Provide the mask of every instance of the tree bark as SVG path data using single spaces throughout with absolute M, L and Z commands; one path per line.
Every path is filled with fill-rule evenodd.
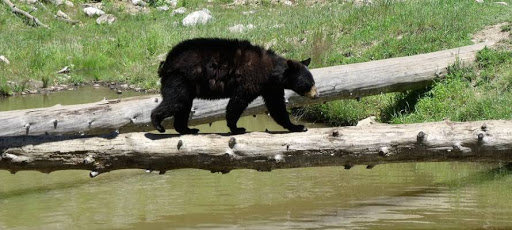
M 30 24 L 33 26 L 41 26 L 45 28 L 49 28 L 50 27 L 46 25 L 39 21 L 38 19 L 27 12 L 22 10 L 18 8 L 9 0 L 3 0 L 4 3 L 8 6 L 9 6 L 12 12 L 18 15 L 20 15 L 26 18 L 28 22 L 32 22 Z
M 434 80 L 446 73 L 446 68 L 458 61 L 464 64 L 474 61 L 476 52 L 494 43 L 490 41 L 484 43 L 419 55 L 337 66 L 315 69 L 311 70 L 316 82 L 317 89 L 320 94 L 320 98 L 315 100 L 306 99 L 290 91 L 286 91 L 287 107 L 294 107 L 340 99 L 355 98 L 383 93 L 418 89 L 426 86 Z M 88 104 L 64 106 L 59 105 L 47 108 L 0 112 L 0 136 L 55 134 L 96 134 L 107 133 L 117 129 L 122 132 L 133 131 L 146 131 L 154 129 L 149 125 L 151 110 L 157 106 L 161 99 L 157 94 L 119 100 L 104 101 Z M 207 123 L 224 119 L 227 99 L 218 101 L 196 100 L 194 102 L 190 124 Z M 244 114 L 248 115 L 266 112 L 263 99 L 259 98 L 249 105 Z M 163 126 L 171 127 L 171 123 L 168 118 Z
M 442 122 L 399 125 L 376 124 L 367 126 L 359 126 L 311 129 L 302 133 L 274 133 L 256 132 L 233 136 L 218 134 L 184 135 L 153 134 L 140 132 L 97 137 L 57 136 L 28 136 L 4 137 L 0 139 L 0 149 L 2 153 L 0 160 L 0 169 L 5 169 L 15 172 L 21 170 L 37 170 L 43 172 L 68 169 L 81 169 L 92 170 L 92 176 L 117 169 L 137 168 L 164 171 L 182 168 L 194 168 L 226 173 L 233 169 L 254 169 L 262 171 L 285 168 L 325 166 L 342 166 L 348 169 L 354 165 L 365 164 L 370 168 L 377 164 L 403 162 L 454 161 L 489 162 L 512 161 L 512 121 L 494 121 L 460 122 Z

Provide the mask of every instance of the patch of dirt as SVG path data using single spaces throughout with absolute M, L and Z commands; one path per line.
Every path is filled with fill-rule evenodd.
M 473 35 L 472 41 L 475 43 L 483 42 L 488 41 L 492 41 L 495 43 L 497 43 L 502 40 L 508 40 L 510 36 L 510 35 L 509 31 L 502 31 L 502 27 L 503 27 L 509 24 L 507 23 L 501 23 L 494 25 L 485 27 L 484 29 L 480 31 Z

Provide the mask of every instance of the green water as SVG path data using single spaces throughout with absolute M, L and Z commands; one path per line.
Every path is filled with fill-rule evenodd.
M 507 229 L 512 228 L 512 169 L 498 165 L 463 163 L 409 163 L 401 164 L 378 165 L 371 171 L 360 165 L 346 171 L 341 167 L 329 167 L 275 170 L 271 172 L 258 172 L 251 170 L 234 170 L 228 174 L 213 174 L 208 171 L 189 169 L 170 171 L 163 175 L 156 173 L 146 173 L 142 170 L 123 170 L 111 172 L 90 180 L 87 171 L 60 171 L 49 174 L 22 171 L 12 175 L 5 171 L 0 171 L 0 229 L 188 229 L 192 228 L 207 229 L 440 229 Z M 86 88 L 76 92 L 65 92 L 65 96 L 55 93 L 42 100 L 42 96 L 16 97 L 0 100 L 0 110 L 47 106 L 54 104 L 82 103 L 119 96 L 109 90 Z M 242 118 L 241 125 L 251 130 L 278 130 L 277 126 L 266 115 Z M 203 132 L 225 132 L 225 122 L 216 122 L 211 126 L 199 126 Z

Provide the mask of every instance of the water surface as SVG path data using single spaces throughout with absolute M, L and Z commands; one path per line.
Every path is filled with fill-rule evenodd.
M 121 170 L 103 174 L 93 179 L 88 178 L 88 172 L 79 170 L 54 172 L 48 175 L 37 172 L 22 171 L 13 176 L 6 171 L 0 171 L 0 229 L 236 229 L 431 229 L 448 228 L 453 229 L 512 228 L 512 169 L 494 164 L 452 163 L 408 163 L 400 164 L 377 165 L 372 171 L 360 165 L 346 171 L 341 167 L 325 167 L 275 170 L 271 172 L 258 172 L 251 170 L 234 170 L 224 175 L 202 170 L 184 169 L 169 171 L 163 176 L 156 173 L 146 173 L 142 170 Z M 0 110 L 42 107 L 58 104 L 84 103 L 100 100 L 104 97 L 111 99 L 120 96 L 107 89 L 84 88 L 78 91 L 56 93 L 45 96 L 33 95 L 0 99 Z M 283 130 L 264 114 L 256 117 L 244 117 L 239 125 L 252 130 Z M 227 132 L 224 121 L 198 127 L 203 132 Z

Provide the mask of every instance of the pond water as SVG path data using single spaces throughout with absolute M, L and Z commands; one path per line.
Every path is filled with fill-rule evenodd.
M 258 172 L 251 170 L 234 170 L 227 174 L 213 174 L 205 170 L 185 169 L 170 171 L 163 175 L 156 173 L 146 173 L 142 170 L 123 170 L 115 171 L 90 179 L 87 171 L 57 171 L 48 175 L 37 172 L 23 171 L 13 175 L 0 169 L 0 229 L 244 229 L 426 229 L 448 228 L 453 229 L 512 228 L 512 166 L 491 164 L 457 163 L 408 163 L 380 165 L 371 170 L 359 165 L 347 171 L 340 167 L 326 167 L 274 170 L 270 172 Z M 87 87 L 77 91 L 56 93 L 48 95 L 32 95 L 0 99 L 0 110 L 42 107 L 57 104 L 85 103 L 120 96 L 107 89 L 95 89 Z M 242 118 L 241 125 L 251 130 L 281 130 L 266 114 L 255 117 Z M 199 127 L 204 132 L 226 132 L 225 122 L 216 122 L 210 128 L 207 124 Z M 125 93 L 121 96 L 135 95 L 135 93 Z

